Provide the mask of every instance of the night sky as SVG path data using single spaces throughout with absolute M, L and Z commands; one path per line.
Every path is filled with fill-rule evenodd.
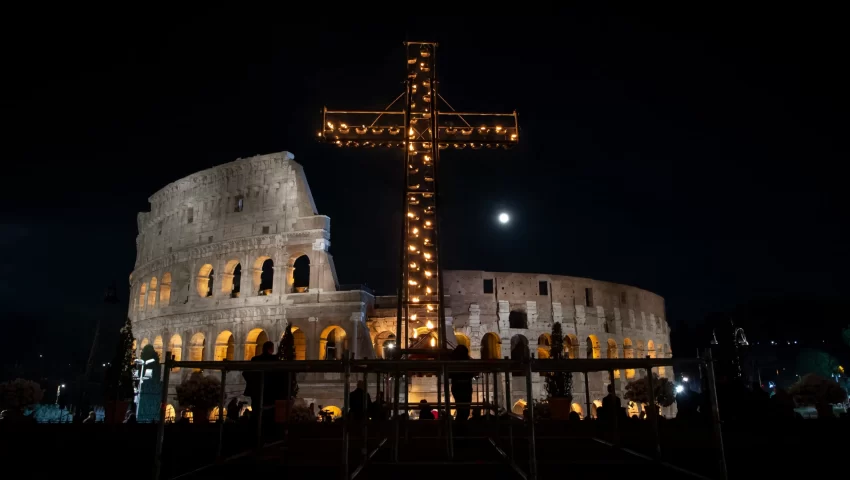
M 401 158 L 397 152 L 340 150 L 313 142 L 322 107 L 383 109 L 404 87 L 404 39 L 437 41 L 441 93 L 457 110 L 519 111 L 522 144 L 511 152 L 445 151 L 440 176 L 444 268 L 567 274 L 635 285 L 664 295 L 674 335 L 673 352 L 685 354 L 698 342 L 689 332 L 711 312 L 753 311 L 752 305 L 771 305 L 772 316 L 754 315 L 746 326 L 752 337 L 796 333 L 795 321 L 821 334 L 844 320 L 828 312 L 847 295 L 846 217 L 847 108 L 846 30 L 835 11 L 561 11 L 554 9 L 495 16 L 502 8 L 481 7 L 469 18 L 402 17 L 295 17 L 294 11 L 51 11 L 4 15 L 2 34 L 3 85 L 2 110 L 4 185 L 0 210 L 2 359 L 31 367 L 43 352 L 45 369 L 82 370 L 98 316 L 105 319 L 100 358 L 110 357 L 114 336 L 126 313 L 128 281 L 135 257 L 136 213 L 148 210 L 147 198 L 165 185 L 194 172 L 241 157 L 287 150 L 303 165 L 320 213 L 332 217 L 332 251 L 341 283 L 365 283 L 382 293 L 394 293 Z M 115 281 L 122 304 L 109 310 L 102 302 L 106 286 Z M 503 208 L 513 215 L 509 228 L 501 228 L 494 219 Z

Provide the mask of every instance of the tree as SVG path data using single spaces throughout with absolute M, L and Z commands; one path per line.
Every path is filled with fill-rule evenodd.
M 211 408 L 219 404 L 222 390 L 220 381 L 217 378 L 203 375 L 201 372 L 193 372 L 184 382 L 176 387 L 177 399 L 180 405 L 184 407 L 190 408 L 193 414 L 198 414 L 205 417 Z M 225 418 L 221 414 L 220 418 Z
M 296 361 L 295 352 L 294 337 L 291 324 L 288 324 L 285 330 L 285 332 L 279 344 L 278 352 L 278 356 L 281 360 L 288 361 Z M 296 372 L 289 373 L 290 380 L 289 397 L 292 398 L 296 398 L 299 390 Z
M 133 361 L 134 357 L 132 325 L 129 316 L 124 325 L 120 330 L 119 337 L 114 354 L 106 373 L 104 398 L 108 400 L 125 400 L 133 397 L 133 377 L 132 373 L 134 365 Z
M 812 373 L 824 377 L 830 377 L 837 372 L 840 365 L 838 360 L 828 353 L 817 349 L 805 348 L 800 351 L 797 357 L 796 365 L 797 373 L 804 375 Z
M 18 378 L 12 381 L 0 383 L 0 410 L 7 410 L 7 418 L 20 418 L 23 414 L 24 409 L 37 404 L 43 399 L 43 391 L 38 383 L 28 380 Z
M 659 378 L 657 374 L 653 373 L 655 404 L 664 407 L 672 405 L 675 401 L 675 392 L 673 383 L 669 381 L 666 377 Z M 638 403 L 649 404 L 649 378 L 643 378 L 631 381 L 627 383 L 626 388 L 625 399 Z
M 572 376 L 571 372 L 559 371 L 548 373 L 545 378 L 545 385 L 549 398 L 562 398 L 571 397 L 572 387 Z M 551 334 L 550 359 L 557 360 L 561 360 L 565 358 L 564 351 L 563 337 L 561 323 L 555 322 L 552 327 Z
M 800 380 L 789 388 L 788 393 L 793 396 L 797 404 L 802 405 L 810 405 L 815 406 L 818 412 L 818 417 L 832 417 L 832 411 L 831 404 L 843 403 L 847 398 L 847 392 L 842 389 L 838 383 L 831 379 L 816 374 L 810 373 L 801 378 Z

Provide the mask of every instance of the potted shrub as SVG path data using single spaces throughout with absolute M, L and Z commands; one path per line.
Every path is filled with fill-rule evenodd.
M 561 371 L 559 372 L 550 372 L 546 375 L 545 384 L 548 395 L 549 412 L 552 419 L 559 420 L 568 420 L 571 409 L 572 399 L 572 373 Z M 560 322 L 555 322 L 552 327 L 551 336 L 550 359 L 555 360 L 562 360 L 567 358 L 564 353 L 563 336 Z
M 656 407 L 656 412 L 660 412 L 660 408 L 672 405 L 676 399 L 674 385 L 665 377 L 659 378 L 658 374 L 653 373 L 654 394 Z M 648 407 L 649 399 L 649 378 L 641 378 L 627 383 L 626 388 L 625 399 Z
M 193 372 L 185 381 L 176 387 L 177 400 L 181 406 L 190 408 L 193 414 L 194 420 L 199 423 L 206 419 L 213 407 L 217 406 L 220 400 L 221 392 L 221 383 L 216 377 L 206 376 L 201 372 Z M 219 412 L 218 420 L 223 422 L 225 417 L 225 412 Z
M 830 378 L 826 378 L 816 374 L 810 373 L 801 378 L 799 381 L 790 387 L 788 392 L 794 399 L 797 405 L 813 406 L 817 409 L 818 418 L 831 418 L 834 416 L 832 404 L 837 404 L 844 403 L 847 398 L 847 394 L 836 381 Z

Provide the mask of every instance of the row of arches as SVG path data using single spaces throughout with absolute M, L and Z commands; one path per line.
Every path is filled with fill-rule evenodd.
M 166 344 L 162 335 L 155 336 L 152 341 L 147 337 L 143 338 L 139 344 L 140 349 L 151 344 L 162 360 L 165 351 L 171 351 L 175 360 L 200 361 L 207 359 L 207 348 L 212 347 L 210 359 L 216 361 L 249 359 L 254 356 L 262 353 L 262 345 L 268 341 L 274 341 L 276 345 L 282 338 L 274 339 L 270 338 L 267 332 L 261 328 L 254 328 L 247 333 L 244 343 L 237 344 L 235 336 L 230 330 L 223 330 L 217 334 L 211 345 L 203 332 L 194 333 L 188 341 L 187 349 L 184 353 L 184 338 L 179 334 L 173 334 Z M 319 339 L 319 359 L 341 359 L 344 351 L 349 348 L 347 335 L 343 327 L 332 325 L 323 330 Z M 307 360 L 307 337 L 303 330 L 293 325 L 292 330 L 295 349 L 295 360 Z M 237 356 L 237 348 L 242 350 Z
M 212 297 L 217 287 L 222 295 L 237 298 L 241 296 L 243 268 L 240 260 L 232 259 L 224 263 L 223 272 L 216 272 L 212 264 L 207 263 L 200 266 L 194 280 L 195 291 L 200 298 Z M 136 305 L 139 311 L 154 308 L 158 305 L 170 305 L 172 286 L 172 272 L 167 272 L 162 275 L 161 282 L 155 275 L 140 285 Z M 268 295 L 274 292 L 274 260 L 268 256 L 259 256 L 254 261 L 250 269 L 252 291 L 252 295 Z M 290 265 L 292 269 L 292 291 L 287 293 L 305 292 L 308 288 L 310 280 L 310 263 L 308 255 L 301 255 L 293 259 Z M 188 276 L 188 272 L 184 272 L 183 277 Z M 182 284 L 186 286 L 187 277 Z

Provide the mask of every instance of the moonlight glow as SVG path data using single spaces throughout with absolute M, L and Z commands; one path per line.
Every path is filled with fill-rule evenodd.
M 506 224 L 509 222 L 510 218 L 508 214 L 503 212 L 499 214 L 498 219 L 501 224 Z

